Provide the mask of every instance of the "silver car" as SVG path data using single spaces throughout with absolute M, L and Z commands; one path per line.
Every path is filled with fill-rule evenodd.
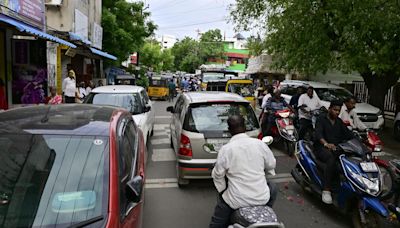
M 231 136 L 228 130 L 227 120 L 230 115 L 239 114 L 245 118 L 246 130 L 248 135 L 255 138 L 260 137 L 260 126 L 253 109 L 248 101 L 236 94 L 221 92 L 189 92 L 179 96 L 174 107 L 170 106 L 166 110 L 172 113 L 172 119 L 170 127 L 171 137 L 171 145 L 175 152 L 177 160 L 177 167 L 178 185 L 181 187 L 188 184 L 190 179 L 204 179 L 211 178 L 211 172 L 217 157 L 219 149 L 230 140 Z

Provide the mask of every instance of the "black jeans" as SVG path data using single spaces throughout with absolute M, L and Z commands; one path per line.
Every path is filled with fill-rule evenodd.
M 75 103 L 75 97 L 71 97 L 65 96 L 65 103 Z
M 299 133 L 299 140 L 303 140 L 304 138 L 304 137 L 309 130 L 313 128 L 312 121 L 304 118 L 301 118 L 299 121 L 299 128 L 300 126 Z
M 223 199 L 221 194 L 218 194 L 217 200 L 217 204 L 214 211 L 209 227 L 212 228 L 227 228 L 230 224 L 230 219 L 231 215 L 234 211 Z M 277 197 L 278 190 L 276 184 L 269 181 L 267 183 L 269 187 L 270 191 L 270 198 L 267 204 L 266 205 L 270 207 L 272 207 Z
M 332 184 L 334 179 L 337 175 L 338 171 L 337 168 L 337 164 L 338 158 L 340 154 L 334 151 L 331 151 L 324 147 L 320 146 L 316 148 L 317 152 L 317 158 L 324 163 L 325 163 L 324 176 L 323 184 L 324 190 L 332 190 Z

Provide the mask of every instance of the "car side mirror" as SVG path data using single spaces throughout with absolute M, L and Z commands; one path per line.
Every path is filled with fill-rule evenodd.
M 262 138 L 262 142 L 263 142 L 268 145 L 271 145 L 273 141 L 273 137 L 271 136 L 266 136 Z
M 169 112 L 174 113 L 174 109 L 173 106 L 168 106 L 170 107 L 167 107 L 166 111 Z
M 151 109 L 151 105 L 147 104 L 145 106 L 145 112 L 149 112 Z
M 128 200 L 133 202 L 136 203 L 140 201 L 142 193 L 143 183 L 143 177 L 141 176 L 136 176 L 127 182 L 126 187 L 126 196 Z

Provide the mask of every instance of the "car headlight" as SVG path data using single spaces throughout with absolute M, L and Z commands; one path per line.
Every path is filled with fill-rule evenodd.
M 380 189 L 380 182 L 379 178 L 370 178 L 370 179 L 356 173 L 350 170 L 350 173 L 353 178 L 357 181 L 362 190 L 369 194 L 373 195 L 377 195 L 379 193 Z
M 383 113 L 380 109 L 377 114 L 378 118 L 383 118 Z

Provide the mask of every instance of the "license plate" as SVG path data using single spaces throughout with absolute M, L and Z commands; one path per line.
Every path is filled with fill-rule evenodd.
M 221 148 L 221 147 L 229 142 L 229 140 L 219 139 L 207 139 L 207 143 L 213 145 L 214 149 L 214 151 L 218 152 Z
M 376 164 L 377 163 L 371 162 L 362 162 L 361 164 L 360 162 L 361 169 L 365 172 L 378 172 L 378 168 Z

